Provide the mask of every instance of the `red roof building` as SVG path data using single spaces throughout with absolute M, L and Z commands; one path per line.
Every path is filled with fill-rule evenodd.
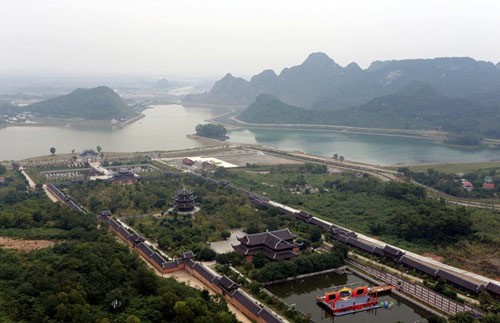
M 248 234 L 241 238 L 237 238 L 240 244 L 232 246 L 235 252 L 246 257 L 247 262 L 252 261 L 255 254 L 261 253 L 269 259 L 274 260 L 289 259 L 298 256 L 299 249 L 302 244 L 299 244 L 294 241 L 297 235 L 292 234 L 288 228 L 285 229 L 254 234 Z
M 192 160 L 188 158 L 184 158 L 183 160 L 183 164 L 187 166 L 191 166 L 195 164 L 195 161 Z
M 468 191 L 469 192 L 471 192 L 473 189 L 473 185 L 472 183 L 468 181 L 464 181 L 462 185 L 464 189 Z
M 495 187 L 493 180 L 491 176 L 486 176 L 482 185 L 483 188 L 486 189 L 494 189 Z

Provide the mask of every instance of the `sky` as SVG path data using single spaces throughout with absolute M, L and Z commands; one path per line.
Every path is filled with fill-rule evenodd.
M 84 0 L 0 0 L 0 73 L 43 73 L 149 75 L 219 78 L 228 72 L 238 76 L 248 77 L 265 69 L 274 69 L 278 74 L 283 68 L 300 64 L 311 52 L 324 52 L 342 66 L 356 61 L 363 69 L 376 60 L 465 56 L 496 63 L 500 61 L 500 1 L 496 0 L 376 0 L 323 1 L 267 0 Z

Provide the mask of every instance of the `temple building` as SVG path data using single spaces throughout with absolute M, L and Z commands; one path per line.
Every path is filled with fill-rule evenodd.
M 194 210 L 195 208 L 195 197 L 193 192 L 189 190 L 185 189 L 180 189 L 182 190 L 177 191 L 174 199 L 175 205 L 175 209 L 179 212 L 190 212 Z
M 85 162 L 95 162 L 99 161 L 99 153 L 91 149 L 84 149 L 80 155 L 80 159 Z
M 484 181 L 482 185 L 483 188 L 486 189 L 494 189 L 495 187 L 494 182 L 491 176 L 485 176 Z
M 248 262 L 252 261 L 255 254 L 261 253 L 269 259 L 274 260 L 289 259 L 298 256 L 299 249 L 302 244 L 297 243 L 293 240 L 298 236 L 293 234 L 292 234 L 288 228 L 280 230 L 270 231 L 254 234 L 248 234 L 243 237 L 237 238 L 240 244 L 233 246 L 234 251 L 239 254 L 244 256 Z
M 138 177 L 136 174 L 135 174 L 130 170 L 126 168 L 120 168 L 118 171 L 113 173 L 113 176 L 111 180 L 114 183 L 127 184 L 131 184 L 137 181 Z

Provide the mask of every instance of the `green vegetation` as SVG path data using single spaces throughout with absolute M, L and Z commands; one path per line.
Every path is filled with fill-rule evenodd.
M 126 247 L 117 243 L 111 235 L 101 233 L 98 239 L 90 241 L 76 241 L 59 243 L 52 249 L 34 251 L 26 254 L 0 250 L 0 287 L 3 291 L 3 298 L 0 308 L 3 315 L 11 321 L 20 321 L 41 322 L 45 321 L 62 322 L 74 321 L 79 322 L 132 322 L 134 317 L 143 322 L 175 321 L 180 322 L 236 322 L 235 318 L 229 314 L 224 300 L 180 284 L 171 279 L 159 279 Z
M 198 124 L 196 127 L 196 134 L 200 136 L 205 137 L 219 139 L 225 139 L 227 138 L 226 134 L 227 132 L 226 128 L 222 125 L 220 124 L 216 124 L 210 123 L 208 124 Z
M 407 178 L 423 184 L 450 195 L 458 197 L 481 199 L 490 198 L 496 198 L 500 190 L 500 173 L 497 175 L 497 169 L 493 168 L 489 169 L 481 169 L 481 170 L 464 173 L 460 175 L 441 172 L 429 167 L 426 172 L 420 171 L 413 171 L 406 167 L 398 168 L 398 172 L 402 174 Z M 474 188 L 472 192 L 469 192 L 462 187 L 461 179 L 469 181 L 473 184 Z M 482 187 L 485 177 L 490 178 L 495 187 L 491 189 L 486 189 Z
M 316 272 L 339 267 L 344 264 L 344 260 L 347 255 L 347 247 L 339 245 L 338 248 L 326 253 L 315 253 L 308 255 L 301 255 L 290 260 L 279 261 L 277 262 L 262 261 L 256 264 L 256 258 L 260 259 L 255 256 L 253 263 L 255 269 L 251 270 L 249 274 L 250 277 L 261 283 L 283 280 L 290 277 Z
M 296 208 L 308 211 L 315 215 L 351 229 L 378 237 L 385 241 L 419 253 L 430 252 L 443 256 L 448 263 L 477 272 L 495 277 L 500 274 L 494 260 L 499 254 L 499 241 L 500 222 L 496 213 L 485 209 L 469 209 L 444 204 L 437 200 L 427 198 L 424 190 L 419 187 L 403 183 L 384 183 L 372 177 L 349 172 L 337 174 L 319 175 L 300 172 L 300 166 L 282 166 L 278 167 L 262 167 L 253 172 L 242 170 L 230 170 L 224 178 L 225 180 Z M 298 181 L 303 181 L 319 189 L 317 194 L 297 194 L 291 191 Z M 267 171 L 265 175 L 257 171 Z
M 500 134 L 496 126 L 500 121 L 495 117 L 500 109 L 500 105 L 484 98 L 491 96 L 495 97 L 500 95 L 488 93 L 484 97 L 476 95 L 470 98 L 449 98 L 439 93 L 428 85 L 416 83 L 412 84 L 396 93 L 374 99 L 360 106 L 336 111 L 314 110 L 308 110 L 285 104 L 274 97 L 266 94 L 259 95 L 253 103 L 240 114 L 239 118 L 243 121 L 253 123 L 278 124 L 301 124 L 340 125 L 371 128 L 410 129 L 441 129 L 453 133 L 444 141 L 449 144 L 462 145 L 480 145 L 483 136 L 499 138 Z
M 468 146 L 478 146 L 482 144 L 483 137 L 482 136 L 475 133 L 468 133 L 461 132 L 457 133 L 448 135 L 444 141 L 445 144 L 455 145 Z
M 272 230 L 288 227 L 303 238 L 304 249 L 321 244 L 321 235 L 316 228 L 299 221 L 280 216 L 276 209 L 270 209 L 258 207 L 250 203 L 246 195 L 229 191 L 212 182 L 206 181 L 202 178 L 179 174 L 166 176 L 145 178 L 133 185 L 119 185 L 103 182 L 91 182 L 78 185 L 72 185 L 67 188 L 69 194 L 91 211 L 98 212 L 104 209 L 110 209 L 113 213 L 123 216 L 125 221 L 152 240 L 157 241 L 160 247 L 172 256 L 180 255 L 182 251 L 191 250 L 201 259 L 212 259 L 216 256 L 208 252 L 206 242 L 224 240 L 228 234 L 230 229 L 245 228 L 248 233 L 262 232 L 267 229 Z M 177 212 L 166 212 L 171 206 L 175 192 L 183 187 L 194 191 L 201 210 L 193 215 L 178 214 Z M 321 167 L 310 168 L 303 165 L 305 171 L 322 170 Z
M 25 110 L 37 115 L 44 115 L 55 116 L 65 118 L 79 118 L 93 120 L 127 119 L 135 116 L 138 114 L 122 100 L 120 96 L 116 94 L 113 90 L 105 86 L 102 86 L 90 89 L 78 89 L 73 92 L 66 95 L 56 97 L 32 104 L 26 107 Z
M 218 296 L 210 296 L 208 291 L 199 291 L 170 279 L 160 279 L 133 253 L 125 246 L 117 242 L 102 223 L 98 226 L 95 215 L 82 215 L 70 210 L 64 206 L 50 202 L 41 192 L 27 192 L 24 181 L 18 172 L 8 172 L 9 184 L 0 188 L 0 234 L 7 232 L 13 237 L 32 238 L 55 238 L 59 240 L 54 247 L 23 253 L 0 248 L 0 319 L 4 322 L 200 322 L 236 322 L 235 317 L 229 313 L 224 299 Z

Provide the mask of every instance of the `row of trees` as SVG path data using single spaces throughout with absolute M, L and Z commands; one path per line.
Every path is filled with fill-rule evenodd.
M 55 147 L 51 147 L 49 150 L 49 152 L 52 154 L 50 155 L 55 155 L 56 151 L 56 148 Z M 102 151 L 102 147 L 98 145 L 96 147 L 97 152 L 100 153 Z M 71 153 L 73 154 L 75 153 L 75 149 L 72 149 Z M 74 156 L 72 157 L 76 159 L 76 156 Z

